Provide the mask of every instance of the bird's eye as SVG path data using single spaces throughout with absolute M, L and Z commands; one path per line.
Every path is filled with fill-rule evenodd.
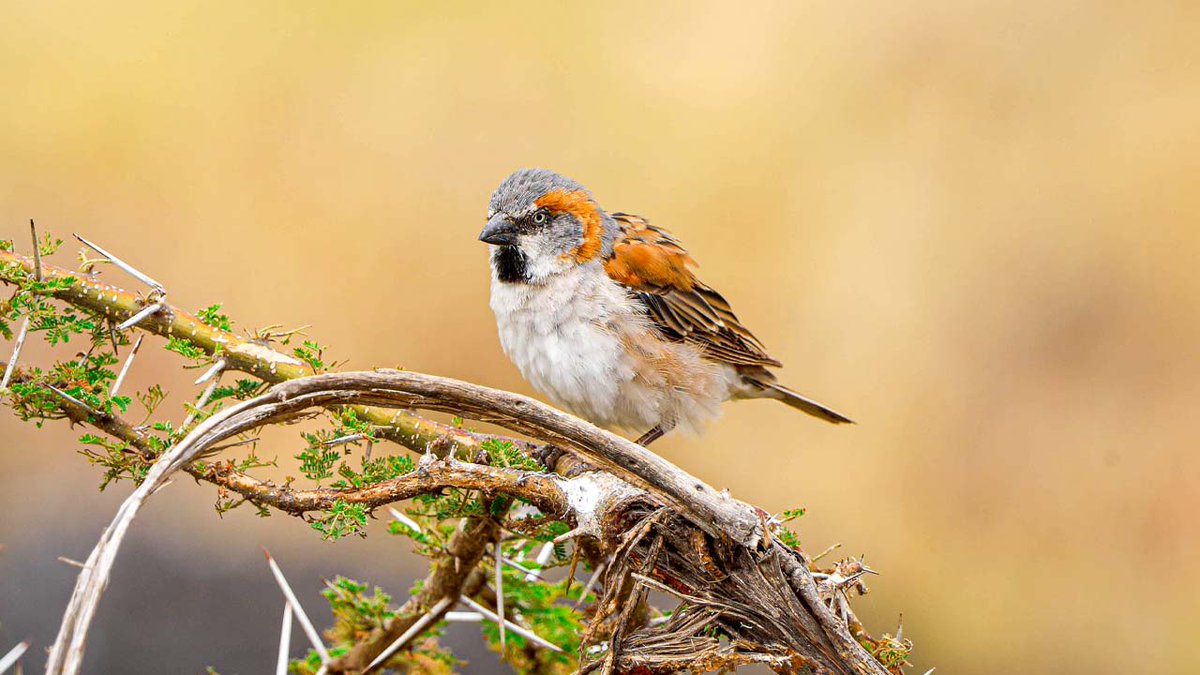
M 547 212 L 543 210 L 539 210 L 534 213 L 532 217 L 532 221 L 536 224 L 540 225 L 544 224 L 549 221 L 549 216 Z

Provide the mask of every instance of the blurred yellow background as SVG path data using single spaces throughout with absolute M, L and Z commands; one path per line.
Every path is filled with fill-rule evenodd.
M 676 232 L 703 266 L 701 271 L 786 365 L 782 380 L 860 421 L 837 429 L 768 402 L 732 404 L 704 438 L 668 437 L 654 448 L 691 472 L 769 510 L 807 506 L 798 529 L 812 552 L 838 541 L 883 573 L 855 606 L 873 632 L 893 631 L 901 611 L 919 673 L 1180 673 L 1200 671 L 1200 458 L 1195 407 L 1200 401 L 1200 4 L 1051 2 L 446 4 L 382 3 L 79 3 L 10 0 L 0 5 L 0 232 L 27 252 L 27 219 L 61 237 L 79 231 L 164 282 L 174 303 L 193 309 L 220 301 L 242 327 L 303 324 L 351 368 L 397 365 L 530 393 L 499 348 L 488 303 L 487 248 L 476 240 L 491 189 L 515 167 L 548 166 L 588 184 L 604 208 L 636 212 Z M 320 620 L 319 575 L 348 571 L 401 594 L 421 566 L 387 535 L 327 545 L 295 518 L 256 519 L 247 509 L 217 519 L 212 488 L 181 481 L 155 498 L 119 562 L 89 659 L 93 672 L 261 672 L 271 663 L 281 604 L 257 549 L 270 544 Z M 72 451 L 77 431 L 56 424 L 42 431 L 0 415 L 0 650 L 31 634 L 41 649 L 51 637 L 74 573 L 54 556 L 84 557 L 128 484 L 96 493 L 99 474 Z M 134 385 L 170 379 L 180 419 L 189 377 L 165 354 L 134 368 Z M 475 646 L 468 673 L 496 670 Z M 301 447 L 296 441 L 262 451 L 287 457 Z M 71 266 L 73 240 L 57 261 Z

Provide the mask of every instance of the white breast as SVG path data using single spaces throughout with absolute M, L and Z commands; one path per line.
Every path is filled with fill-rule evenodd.
M 623 385 L 634 378 L 634 370 L 626 358 L 618 336 L 606 328 L 619 315 L 634 316 L 635 312 L 623 290 L 609 280 L 599 265 L 584 265 L 564 273 L 553 275 L 543 284 L 503 283 L 493 275 L 490 304 L 496 315 L 502 348 L 530 384 L 561 406 L 600 425 L 625 425 L 627 421 L 614 419 L 616 404 Z

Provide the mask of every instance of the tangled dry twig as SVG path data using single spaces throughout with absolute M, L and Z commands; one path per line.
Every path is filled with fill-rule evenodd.
M 680 668 L 681 644 L 700 645 L 703 658 L 692 667 L 759 660 L 793 672 L 805 667 L 817 673 L 882 673 L 883 669 L 847 632 L 846 623 L 829 612 L 824 600 L 795 594 L 793 584 L 816 587 L 798 554 L 776 543 L 764 548 L 758 519 L 750 507 L 722 494 L 633 443 L 528 398 L 446 378 L 401 371 L 321 374 L 288 382 L 210 417 L 158 461 L 137 491 L 126 502 L 88 561 L 74 595 L 52 662 L 68 673 L 81 654 L 87 629 L 121 539 L 142 502 L 173 472 L 221 442 L 256 428 L 293 419 L 313 408 L 346 405 L 452 410 L 470 416 L 484 417 L 512 429 L 568 446 L 608 472 L 588 472 L 570 479 L 544 474 L 518 475 L 428 455 L 408 482 L 416 490 L 466 482 L 487 491 L 530 499 L 550 514 L 570 519 L 579 534 L 595 537 L 614 562 L 607 576 L 604 606 L 592 632 L 609 632 L 606 670 L 668 672 Z M 684 602 L 678 617 L 656 627 L 637 626 L 635 612 L 641 589 L 669 590 Z M 331 672 L 352 672 L 381 651 L 390 635 L 403 633 L 405 620 L 397 622 L 365 645 L 361 656 L 334 665 Z M 425 589 L 430 598 L 416 597 L 414 607 L 434 607 L 444 597 L 457 598 L 470 574 L 462 574 Z M 463 542 L 472 542 L 460 570 L 474 570 L 492 533 L 464 530 Z M 727 646 L 716 644 L 702 632 L 715 626 L 732 639 Z M 610 630 L 603 625 L 618 606 L 623 607 Z M 477 519 L 476 528 L 496 527 L 489 520 Z

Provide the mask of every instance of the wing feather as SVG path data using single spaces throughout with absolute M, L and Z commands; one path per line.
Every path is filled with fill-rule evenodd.
M 780 366 L 780 362 L 769 355 L 759 340 L 740 322 L 723 296 L 699 280 L 690 269 L 695 263 L 679 241 L 670 233 L 637 216 L 621 213 L 612 213 L 620 229 L 613 246 L 613 253 L 605 261 L 605 268 L 611 278 L 627 287 L 645 305 L 648 315 L 668 338 L 694 344 L 704 350 L 706 356 L 713 360 L 739 366 Z

